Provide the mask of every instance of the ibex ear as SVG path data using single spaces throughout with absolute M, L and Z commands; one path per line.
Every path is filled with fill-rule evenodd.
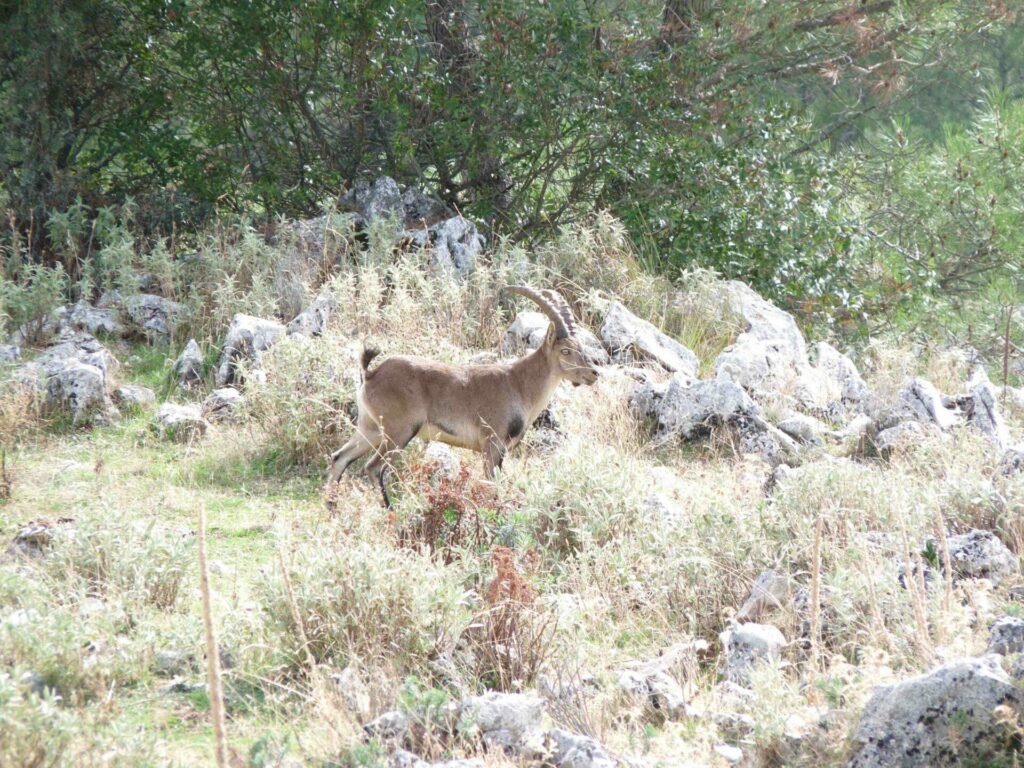
M 545 346 L 549 347 L 553 346 L 556 340 L 556 329 L 554 323 L 549 323 L 546 334 L 544 342 Z

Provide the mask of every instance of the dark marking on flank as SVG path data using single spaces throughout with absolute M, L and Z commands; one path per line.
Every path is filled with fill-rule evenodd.
M 524 430 L 524 421 L 521 415 L 514 415 L 509 423 L 507 433 L 508 439 L 513 440 L 522 435 Z
M 449 426 L 445 424 L 439 422 L 435 424 L 437 428 L 448 435 L 457 436 L 457 432 Z

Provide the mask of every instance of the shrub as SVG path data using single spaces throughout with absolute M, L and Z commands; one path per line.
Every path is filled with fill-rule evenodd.
M 63 304 L 69 289 L 68 277 L 60 264 L 50 267 L 39 264 L 29 264 L 23 266 L 14 273 L 0 274 L 0 319 L 4 319 L 7 330 L 23 329 L 25 341 L 30 344 L 41 343 L 52 327 L 52 312 Z
M 53 538 L 46 555 L 36 566 L 60 588 L 103 597 L 116 596 L 132 604 L 150 606 L 163 610 L 172 610 L 177 607 L 192 570 L 190 552 L 192 545 L 189 538 L 158 526 L 112 513 L 102 518 L 91 517 L 76 519 L 73 524 L 56 526 L 53 530 Z
M 337 336 L 329 335 L 314 339 L 282 340 L 263 355 L 261 363 L 266 377 L 250 377 L 247 390 L 247 413 L 263 431 L 288 463 L 322 462 L 328 454 L 339 447 L 352 427 L 359 348 Z
M 421 670 L 426 661 L 450 649 L 469 619 L 457 570 L 434 563 L 429 556 L 391 548 L 376 540 L 358 540 L 343 534 L 329 541 L 309 542 L 288 566 L 290 579 L 286 580 L 279 571 L 264 577 L 258 585 L 258 593 L 272 642 L 292 667 L 304 664 L 309 653 L 315 661 L 342 666 L 356 658 L 367 664 L 386 663 L 408 671 Z

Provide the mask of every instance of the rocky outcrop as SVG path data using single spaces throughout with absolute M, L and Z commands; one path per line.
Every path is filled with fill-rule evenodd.
M 898 420 L 912 419 L 925 424 L 932 424 L 943 430 L 950 429 L 960 422 L 959 414 L 955 408 L 948 407 L 940 392 L 931 382 L 921 378 L 914 378 L 905 384 L 898 394 L 896 404 Z
M 817 419 L 803 414 L 792 414 L 778 422 L 778 428 L 784 433 L 801 443 L 809 445 L 821 445 L 823 441 L 821 435 L 825 428 Z
M 987 652 L 1002 655 L 1024 652 L 1024 619 L 1013 616 L 1005 615 L 993 621 L 989 628 L 990 634 Z
M 747 623 L 734 626 L 722 632 L 719 637 L 723 653 L 722 662 L 723 672 L 727 680 L 745 686 L 749 685 L 751 672 L 757 665 L 779 663 L 786 641 L 781 631 L 773 625 Z
M 547 760 L 551 765 L 561 768 L 614 768 L 618 764 L 595 739 L 560 729 L 552 729 L 545 734 L 545 752 L 548 756 Z
M 478 696 L 470 697 L 462 701 L 459 708 L 461 722 L 470 723 L 486 745 L 499 748 L 524 757 L 532 757 L 543 753 L 543 736 L 542 725 L 545 708 L 544 700 L 534 695 L 526 694 L 491 692 Z
M 996 585 L 1020 572 L 1019 559 L 990 531 L 972 529 L 966 533 L 948 537 L 948 546 L 954 577 L 959 579 L 970 578 L 986 578 Z
M 675 437 L 690 439 L 704 435 L 715 426 L 729 426 L 735 430 L 740 448 L 743 452 L 761 454 L 774 463 L 781 460 L 782 455 L 796 452 L 798 446 L 792 439 L 764 419 L 760 409 L 743 388 L 729 380 L 714 380 L 698 381 L 691 385 L 688 375 L 676 373 L 666 382 L 649 381 L 638 386 L 630 400 L 631 406 L 641 417 L 651 419 L 655 424 L 658 438 L 663 440 Z
M 861 402 L 868 395 L 868 388 L 852 360 L 827 342 L 818 342 L 812 349 L 812 365 L 835 383 L 838 387 L 839 393 L 842 400 L 853 403 Z
M 12 344 L 0 345 L 0 364 L 10 364 L 15 363 L 21 358 L 21 350 L 19 346 Z
M 118 406 L 138 410 L 146 409 L 154 405 L 156 401 L 156 396 L 154 390 L 138 385 L 128 384 L 117 388 L 113 394 L 113 400 Z
M 95 307 L 85 302 L 79 302 L 63 317 L 63 323 L 71 329 L 85 331 L 93 335 L 100 333 L 116 337 L 122 337 L 128 331 L 122 322 L 116 309 Z
M 128 330 L 148 338 L 163 342 L 169 341 L 178 325 L 188 318 L 189 312 L 185 305 L 153 294 L 136 294 L 124 298 L 122 308 Z
M 240 363 L 253 367 L 258 367 L 261 353 L 281 339 L 285 332 L 284 326 L 276 321 L 259 318 L 243 314 L 236 314 L 233 319 L 226 335 L 216 376 L 216 383 L 219 388 L 239 382 L 241 378 L 239 370 Z
M 363 180 L 357 181 L 347 193 L 339 199 L 339 203 L 343 208 L 355 212 L 364 220 L 390 219 L 395 222 L 397 228 L 404 226 L 405 208 L 400 187 L 391 177 L 383 176 L 371 182 Z
M 46 409 L 67 411 L 76 425 L 90 421 L 94 423 L 107 423 L 116 416 L 117 412 L 107 394 L 108 373 L 117 367 L 117 360 L 100 342 L 88 333 L 65 330 L 56 341 L 33 360 L 18 367 L 15 371 L 15 379 L 28 386 L 41 397 Z
M 740 622 L 759 622 L 778 613 L 794 613 L 798 608 L 798 604 L 806 604 L 807 596 L 806 589 L 789 576 L 770 570 L 759 574 L 751 588 L 751 592 L 738 611 L 735 618 Z
M 691 438 L 707 432 L 712 426 L 759 417 L 761 412 L 759 407 L 741 387 L 729 381 L 711 380 L 692 383 L 687 375 L 674 375 L 665 382 L 648 382 L 638 387 L 631 400 L 632 407 L 645 417 L 654 419 L 660 434 L 677 434 L 684 438 Z
M 690 381 L 696 377 L 699 361 L 693 352 L 648 322 L 636 316 L 618 302 L 612 302 L 605 316 L 604 323 L 599 334 L 602 342 L 615 362 L 627 364 L 637 361 L 651 361 L 671 372 L 685 374 Z
M 685 714 L 688 697 L 684 684 L 689 685 L 696 677 L 698 670 L 698 656 L 708 650 L 707 642 L 700 640 L 676 643 L 655 659 L 631 664 L 617 673 L 617 684 L 626 694 L 638 700 L 643 704 L 649 719 L 655 722 L 682 718 Z
M 180 387 L 190 389 L 201 384 L 204 364 L 203 354 L 195 339 L 190 339 L 174 363 L 174 371 Z
M 337 309 L 337 301 L 330 292 L 325 291 L 318 294 L 314 301 L 285 326 L 288 336 L 295 336 L 314 337 L 322 335 L 326 329 L 331 316 Z
M 478 231 L 474 223 L 460 216 L 455 216 L 425 229 L 406 230 L 402 235 L 406 242 L 427 251 L 430 267 L 437 273 L 465 277 L 472 271 L 481 254 L 486 243 L 485 239 Z
M 213 390 L 209 396 L 202 403 L 202 416 L 211 422 L 234 422 L 238 420 L 241 409 L 245 402 L 245 398 L 235 387 L 221 387 Z
M 849 764 L 850 768 L 916 768 L 921 765 L 938 768 L 967 765 L 1009 765 L 1012 761 L 1013 740 L 999 709 L 1007 710 L 1012 717 L 1021 712 L 1022 695 L 999 665 L 998 656 L 989 656 L 954 661 L 923 675 L 875 691 L 865 708 L 853 737 L 857 749 Z
M 153 425 L 156 432 L 163 438 L 184 443 L 191 442 L 203 436 L 210 425 L 203 417 L 199 406 L 165 403 L 158 410 L 154 418 Z
M 968 395 L 965 401 L 968 423 L 982 434 L 1000 450 L 1005 450 L 1010 442 L 1009 429 L 999 410 L 999 394 L 996 388 L 990 381 L 984 368 L 978 367 L 968 383 Z
M 876 451 L 881 456 L 887 456 L 895 450 L 908 448 L 922 439 L 926 433 L 925 429 L 918 421 L 904 421 L 877 433 L 872 441 Z

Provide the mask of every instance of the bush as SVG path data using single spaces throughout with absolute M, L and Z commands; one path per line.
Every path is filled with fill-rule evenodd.
M 407 549 L 393 549 L 377 540 L 361 540 L 342 534 L 329 539 L 308 543 L 288 566 L 288 581 L 278 571 L 263 578 L 257 589 L 271 643 L 292 667 L 302 667 L 309 653 L 316 662 L 343 667 L 354 658 L 372 666 L 377 663 L 397 667 L 396 671 L 421 672 L 428 660 L 450 650 L 470 619 L 457 569 L 436 564 L 428 555 L 415 554 Z
M 265 433 L 287 463 L 322 463 L 329 454 L 343 443 L 353 424 L 356 377 L 359 370 L 358 347 L 337 336 L 325 336 L 313 339 L 285 339 L 266 352 L 260 360 L 266 377 L 249 377 L 246 406 L 248 414 Z
M 68 277 L 60 264 L 50 267 L 39 264 L 29 264 L 20 267 L 17 271 L 0 274 L 0 317 L 4 322 L 3 327 L 9 331 L 23 329 L 25 341 L 30 344 L 41 343 L 52 328 L 52 312 L 65 302 L 69 287 Z
M 188 583 L 192 569 L 190 538 L 149 523 L 117 515 L 109 515 L 102 519 L 91 517 L 76 520 L 71 524 L 54 526 L 53 539 L 44 558 L 36 566 L 58 588 L 107 598 L 115 596 L 131 604 L 166 610 L 176 609 Z

